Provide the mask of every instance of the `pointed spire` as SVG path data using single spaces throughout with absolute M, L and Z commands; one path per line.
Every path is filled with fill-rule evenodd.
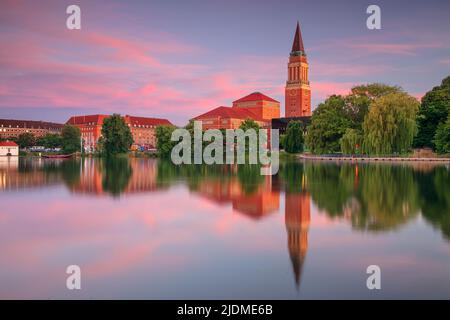
M 292 47 L 291 54 L 297 55 L 300 53 L 304 55 L 305 55 L 305 52 L 302 37 L 300 29 L 300 26 L 298 20 L 297 23 L 295 35 Z

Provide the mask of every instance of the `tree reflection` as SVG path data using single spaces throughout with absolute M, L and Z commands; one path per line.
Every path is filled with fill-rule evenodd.
M 352 224 L 355 228 L 363 230 L 380 231 L 392 229 L 399 227 L 417 215 L 420 209 L 417 184 L 415 183 L 412 168 L 408 166 L 390 165 L 381 164 L 379 165 L 368 165 L 361 167 L 360 174 L 360 185 L 356 197 L 359 201 L 361 205 L 359 212 L 352 213 L 351 218 Z
M 354 192 L 354 183 L 356 178 L 355 174 L 352 170 L 352 166 L 344 165 L 345 166 L 340 166 L 330 163 L 307 163 L 305 166 L 305 170 L 308 182 L 308 189 L 314 202 L 315 202 L 319 209 L 324 210 L 330 217 L 341 216 L 344 214 L 344 210 Z
M 110 193 L 115 197 L 120 195 L 127 187 L 129 182 L 132 175 L 132 169 L 128 158 L 116 157 L 114 158 L 109 157 L 102 159 L 102 169 L 103 175 L 102 182 L 103 190 Z
M 417 172 L 416 176 L 418 181 L 421 195 L 421 199 L 420 200 L 422 209 L 422 213 L 426 220 L 436 227 L 440 229 L 448 241 L 450 238 L 450 172 L 449 167 L 439 166 L 441 167 L 436 167 L 430 172 Z
M 166 189 L 177 184 L 184 184 L 189 190 L 214 201 L 232 203 L 233 209 L 248 216 L 258 219 L 279 209 L 279 194 L 283 191 L 287 194 L 308 193 L 317 207 L 328 216 L 334 218 L 341 218 L 349 221 L 355 230 L 379 232 L 398 228 L 417 216 L 421 212 L 425 220 L 443 233 L 446 238 L 450 240 L 450 173 L 449 166 L 420 164 L 372 164 L 350 163 L 304 162 L 288 160 L 281 161 L 278 176 L 261 176 L 259 165 L 173 165 L 171 161 L 160 159 L 132 159 L 119 157 L 106 159 L 88 158 L 65 160 L 34 159 L 22 158 L 13 165 L 10 163 L 3 168 L 1 190 L 12 190 L 22 188 L 39 187 L 63 182 L 71 192 L 96 195 L 109 194 L 116 197 L 123 193 L 146 192 Z
M 418 214 L 420 209 L 418 188 L 413 176 L 413 169 L 407 166 L 380 164 L 373 165 L 349 164 L 338 165 L 329 163 L 321 164 L 308 164 L 306 170 L 309 183 L 309 190 L 314 201 L 318 207 L 332 217 L 343 217 L 350 220 L 353 227 L 358 230 L 377 231 L 389 230 L 399 227 Z

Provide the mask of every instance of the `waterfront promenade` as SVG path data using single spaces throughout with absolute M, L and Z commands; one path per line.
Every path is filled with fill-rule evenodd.
M 334 161 L 342 161 L 365 162 L 431 162 L 450 163 L 450 157 L 389 157 L 381 157 L 357 156 L 355 157 L 349 156 L 321 155 L 323 156 L 305 155 L 300 155 L 299 157 L 300 159 L 309 160 Z

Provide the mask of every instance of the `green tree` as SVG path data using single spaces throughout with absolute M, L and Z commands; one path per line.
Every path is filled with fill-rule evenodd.
M 298 153 L 303 151 L 304 138 L 303 137 L 303 131 L 301 127 L 301 123 L 297 121 L 290 121 L 287 127 L 286 132 L 286 136 L 284 140 L 284 148 L 286 152 L 291 153 Z
M 81 143 L 81 134 L 80 130 L 77 127 L 70 125 L 65 124 L 62 130 L 61 137 L 62 152 L 66 154 L 70 154 L 75 152 L 80 151 Z
M 314 112 L 311 119 L 311 123 L 308 127 L 307 131 L 306 142 L 312 152 L 318 154 L 331 153 L 340 151 L 340 146 L 339 141 L 347 129 L 351 126 L 351 122 L 346 115 L 345 108 L 345 99 L 341 96 L 333 95 L 324 102 L 320 104 Z
M 392 86 L 380 83 L 373 83 L 369 84 L 354 86 L 351 90 L 351 95 L 358 96 L 364 96 L 372 100 L 379 98 L 388 94 L 394 93 L 398 93 L 403 92 L 402 88 L 398 86 Z
M 429 147 L 434 149 L 436 147 L 433 141 L 439 123 L 445 122 L 450 112 L 450 76 L 443 79 L 441 85 L 434 87 L 431 91 L 427 92 L 423 98 L 417 119 L 418 129 L 418 133 L 414 141 L 414 147 Z
M 36 140 L 33 134 L 28 132 L 24 133 L 23 133 L 18 136 L 15 142 L 19 145 L 20 148 L 26 148 L 30 147 L 34 145 Z
M 279 147 L 280 151 L 282 149 L 284 150 L 285 148 L 286 134 L 280 134 L 279 137 Z
M 361 133 L 357 130 L 356 129 L 348 128 L 345 133 L 340 140 L 340 143 L 341 149 L 344 154 L 356 154 L 360 152 L 362 137 Z
M 259 134 L 260 126 L 252 119 L 249 118 L 245 120 L 240 124 L 239 129 L 241 129 L 245 132 L 250 129 L 254 129 L 256 133 L 257 140 L 256 140 L 258 144 L 265 145 L 265 142 L 263 141 L 260 142 L 259 139 L 260 139 Z M 250 142 L 249 144 L 245 143 L 245 151 L 250 154 L 253 154 L 253 152 L 257 152 L 257 150 L 253 150 L 251 147 Z
M 405 93 L 392 93 L 374 100 L 371 105 L 363 124 L 364 140 L 363 147 L 365 152 L 372 154 L 391 154 L 395 152 L 402 153 L 408 151 L 412 145 L 413 139 L 417 131 L 417 126 L 415 121 L 419 106 L 417 100 Z
M 176 145 L 177 142 L 175 142 L 171 141 L 172 132 L 176 129 L 175 127 L 171 126 L 157 126 L 156 131 L 156 135 L 157 145 L 156 145 L 158 152 L 159 155 L 164 158 L 170 157 L 172 148 Z
M 129 126 L 125 122 L 123 118 L 118 114 L 113 114 L 111 117 L 105 118 L 103 123 L 101 132 L 104 139 L 103 142 L 103 150 L 106 155 L 115 155 L 128 152 L 133 142 L 133 138 Z
M 57 134 L 50 134 L 51 133 L 44 135 L 45 136 L 39 138 L 36 143 L 38 144 L 36 145 L 41 145 L 45 147 L 46 148 L 57 148 L 62 146 L 62 139 L 61 135 Z
M 377 83 L 368 84 L 355 86 L 351 89 L 351 93 L 345 97 L 345 109 L 347 116 L 352 123 L 352 127 L 355 129 L 360 130 L 362 129 L 362 124 L 367 113 L 369 109 L 370 103 L 374 100 L 383 96 L 392 93 L 399 93 L 404 91 L 400 87 L 396 86 L 390 86 L 385 84 Z
M 446 122 L 442 122 L 439 124 L 434 137 L 433 142 L 435 145 L 437 153 L 444 154 L 450 153 L 450 112 Z
M 249 129 L 254 129 L 258 134 L 260 127 L 253 119 L 247 119 L 243 121 L 239 127 L 241 129 L 244 131 L 248 130 Z

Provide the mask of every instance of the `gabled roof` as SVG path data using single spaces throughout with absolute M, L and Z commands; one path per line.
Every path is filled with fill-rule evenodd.
M 156 118 L 139 117 L 131 116 L 126 115 L 125 117 L 126 121 L 133 125 L 148 125 L 152 126 L 163 125 L 173 125 L 170 121 L 166 119 Z
M 72 116 L 67 122 L 67 124 L 76 125 L 89 123 L 102 124 L 104 119 L 104 118 L 109 117 L 108 115 L 100 114 L 97 114 L 93 115 Z
M 0 146 L 11 147 L 18 147 L 18 146 L 15 142 L 11 141 L 1 141 L 0 144 Z
M 265 100 L 263 101 L 279 102 L 259 92 L 254 92 L 250 94 L 239 99 L 235 101 L 232 102 L 234 103 L 241 102 L 256 101 Z
M 12 127 L 36 129 L 60 129 L 64 126 L 61 124 L 41 121 L 29 120 L 24 120 L 4 119 L 0 119 L 0 127 Z
M 216 108 L 198 116 L 193 119 L 195 120 L 206 119 L 219 117 L 224 118 L 241 119 L 245 119 L 249 118 L 258 121 L 265 121 L 259 117 L 252 112 L 244 108 L 236 108 L 221 106 Z

